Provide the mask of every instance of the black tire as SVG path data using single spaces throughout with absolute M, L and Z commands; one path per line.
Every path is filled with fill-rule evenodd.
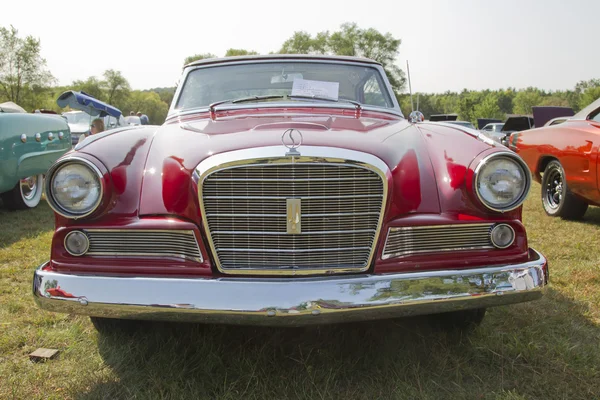
M 35 175 L 37 176 L 28 177 L 21 180 L 17 183 L 13 189 L 0 195 L 5 207 L 11 210 L 19 210 L 35 208 L 41 200 L 43 189 L 43 175 Z
M 461 310 L 438 314 L 432 316 L 434 324 L 439 328 L 447 330 L 465 331 L 466 332 L 473 330 L 480 325 L 484 318 L 486 313 L 486 308 L 476 308 L 478 309 Z
M 554 217 L 560 217 L 564 219 L 577 220 L 583 217 L 588 207 L 587 203 L 580 199 L 570 192 L 567 186 L 564 170 L 560 162 L 553 160 L 546 167 L 543 174 L 542 185 L 541 190 L 542 204 L 547 215 Z
M 102 334 L 110 334 L 121 333 L 132 334 L 142 329 L 147 323 L 143 321 L 120 319 L 110 318 L 94 317 L 90 317 L 91 322 L 97 331 Z

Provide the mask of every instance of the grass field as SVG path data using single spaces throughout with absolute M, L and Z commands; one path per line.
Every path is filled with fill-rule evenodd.
M 157 324 L 132 337 L 98 335 L 87 318 L 44 312 L 35 307 L 30 290 L 33 269 L 48 258 L 53 225 L 53 215 L 45 202 L 35 211 L 8 212 L 0 208 L 0 399 L 95 399 L 99 398 L 174 399 L 190 398 L 259 399 L 303 398 L 308 399 L 430 399 L 453 398 L 480 399 L 600 399 L 600 208 L 590 208 L 583 222 L 568 222 L 547 217 L 542 212 L 537 184 L 525 205 L 525 221 L 531 245 L 549 258 L 551 283 L 541 301 L 490 309 L 481 327 L 468 336 L 434 330 L 426 317 L 373 323 L 294 329 L 249 328 L 179 324 Z M 39 347 L 57 348 L 61 351 L 59 358 L 43 363 L 30 363 L 27 354 Z

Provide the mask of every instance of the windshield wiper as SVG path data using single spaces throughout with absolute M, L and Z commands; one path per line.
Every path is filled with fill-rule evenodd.
M 310 96 L 306 95 L 290 95 L 289 98 L 294 99 L 294 98 L 301 99 L 306 99 L 319 100 L 333 102 L 343 102 L 351 104 L 353 104 L 356 108 L 357 113 L 361 113 L 359 112 L 362 111 L 362 105 L 358 102 L 352 100 L 342 99 L 336 99 L 328 97 L 323 97 L 314 95 Z
M 265 100 L 272 99 L 283 98 L 286 96 L 280 95 L 264 95 L 262 96 L 254 96 L 233 100 L 230 102 L 234 104 L 239 103 L 248 102 L 256 100 Z
M 262 96 L 253 96 L 236 99 L 229 99 L 211 103 L 208 107 L 213 120 L 216 118 L 215 107 L 219 105 L 228 103 L 233 104 L 255 101 L 286 98 L 293 99 L 303 99 L 327 101 L 336 103 L 343 102 L 355 105 L 356 111 L 356 116 L 359 117 L 362 110 L 362 105 L 356 101 L 344 99 L 336 99 L 328 97 L 301 95 L 292 95 L 288 96 L 280 95 L 264 95 Z
M 208 107 L 211 113 L 215 113 L 214 112 L 215 107 L 219 105 L 228 103 L 235 104 L 240 103 L 260 100 L 264 100 L 280 98 L 286 97 L 282 95 L 265 95 L 263 96 L 255 96 L 245 97 L 237 99 L 229 99 L 216 102 L 212 103 Z

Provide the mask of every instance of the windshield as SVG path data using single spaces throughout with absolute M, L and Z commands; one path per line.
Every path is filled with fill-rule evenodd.
M 66 117 L 69 124 L 89 124 L 91 120 L 91 116 L 86 113 L 82 112 L 70 112 L 62 114 Z
M 67 124 L 78 125 L 86 125 L 89 129 L 89 124 L 98 117 L 93 117 L 86 113 L 82 111 L 78 111 L 76 112 L 67 112 L 62 114 L 67 120 Z M 124 126 L 126 123 L 121 115 L 118 119 L 112 116 L 107 116 L 100 118 L 103 120 L 106 130 L 114 128 L 118 126 Z M 139 117 L 134 117 L 137 118 L 139 122 Z
M 289 96 L 313 96 L 342 101 L 354 101 L 364 105 L 388 108 L 394 107 L 389 94 L 378 70 L 372 67 L 338 63 L 298 62 L 263 62 L 237 65 L 222 65 L 195 69 L 189 73 L 182 89 L 176 105 L 176 109 L 184 109 L 206 107 L 213 103 L 228 100 L 242 99 L 254 96 L 283 96 L 284 99 L 258 99 L 255 101 L 307 101 L 306 98 L 289 99 Z

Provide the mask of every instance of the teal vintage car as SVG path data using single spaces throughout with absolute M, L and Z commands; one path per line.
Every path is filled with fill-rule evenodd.
M 70 130 L 66 120 L 59 115 L 45 114 L 31 114 L 20 112 L 5 112 L 8 111 L 19 111 L 14 108 L 0 107 L 0 196 L 5 207 L 11 209 L 26 209 L 36 207 L 40 202 L 43 191 L 43 176 L 51 165 L 61 156 L 72 149 Z

